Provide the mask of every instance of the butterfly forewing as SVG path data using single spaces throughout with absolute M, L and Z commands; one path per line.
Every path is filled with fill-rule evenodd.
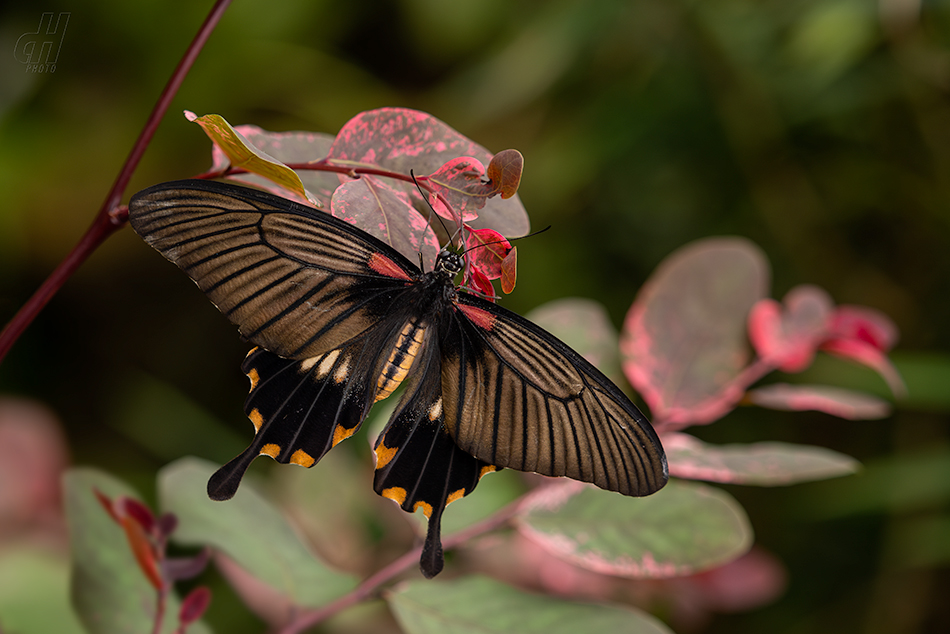
M 665 456 L 654 430 L 625 395 L 588 362 L 555 337 L 515 314 L 471 295 L 459 293 L 456 316 L 446 328 L 443 363 L 443 395 L 446 405 L 446 426 L 461 448 L 480 459 L 494 465 L 553 476 L 566 476 L 628 495 L 646 495 L 660 489 L 668 479 Z
M 186 181 L 157 186 L 138 193 L 130 203 L 130 222 L 137 233 L 190 276 L 247 339 L 281 356 L 300 359 L 325 354 L 365 331 L 390 312 L 397 292 L 404 289 L 419 270 L 391 248 L 332 216 L 268 194 L 226 184 Z

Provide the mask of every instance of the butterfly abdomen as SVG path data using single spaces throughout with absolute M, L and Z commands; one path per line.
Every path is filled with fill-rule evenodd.
M 425 341 L 426 326 L 421 325 L 417 322 L 411 320 L 406 323 L 389 355 L 377 382 L 376 402 L 384 399 L 391 395 L 407 376 L 417 356 Z

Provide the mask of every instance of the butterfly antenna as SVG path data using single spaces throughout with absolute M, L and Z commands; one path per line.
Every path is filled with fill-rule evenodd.
M 475 245 L 461 252 L 463 254 L 476 248 L 486 247 L 495 244 L 506 242 L 510 243 L 514 241 L 536 236 L 549 230 L 553 226 L 550 225 L 540 230 L 521 236 L 513 238 L 506 238 L 502 240 L 498 240 L 482 244 Z
M 435 210 L 428 197 L 422 189 L 415 176 L 412 169 L 410 171 L 410 175 L 419 192 L 420 195 L 430 209 L 430 218 L 427 222 L 431 221 L 431 214 L 434 213 L 441 225 L 447 236 L 449 236 L 449 243 L 454 244 L 455 237 L 458 235 L 462 228 L 461 217 L 459 220 L 459 226 L 455 234 L 450 234 L 449 230 L 442 220 L 441 216 Z

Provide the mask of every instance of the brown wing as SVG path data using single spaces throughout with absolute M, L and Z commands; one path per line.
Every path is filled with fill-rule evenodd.
M 330 215 L 260 191 L 217 182 L 194 180 L 165 183 L 138 192 L 129 203 L 130 224 L 141 237 L 189 275 L 222 313 L 237 326 L 244 337 L 282 357 L 299 359 L 310 358 L 335 350 L 390 312 L 395 298 L 420 271 L 392 248 Z
M 664 451 L 651 425 L 623 393 L 586 360 L 548 332 L 509 311 L 471 295 L 460 293 L 454 314 L 445 317 L 442 346 L 443 364 L 442 379 L 446 426 L 460 448 L 486 463 L 553 476 L 566 476 L 628 495 L 643 496 L 659 490 L 669 478 Z

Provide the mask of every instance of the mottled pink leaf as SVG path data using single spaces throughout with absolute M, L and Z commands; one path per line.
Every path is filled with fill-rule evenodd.
M 834 308 L 833 301 L 823 289 L 808 284 L 794 287 L 785 297 L 782 305 L 771 299 L 763 299 L 756 303 L 749 315 L 749 337 L 758 354 L 765 363 L 787 372 L 800 372 L 811 364 L 818 346 L 828 335 L 829 322 Z
M 878 397 L 841 388 L 822 385 L 794 385 L 782 383 L 777 383 L 750 390 L 747 394 L 747 398 L 756 405 L 782 410 L 813 410 L 822 411 L 848 420 L 879 419 L 888 416 L 891 410 L 890 404 Z
M 664 489 L 648 497 L 634 499 L 574 482 L 560 483 L 537 491 L 526 502 L 517 523 L 519 530 L 552 553 L 582 567 L 605 574 L 638 578 L 663 578 L 690 574 L 722 564 L 744 553 L 752 543 L 752 531 L 742 507 L 724 491 L 703 485 L 671 480 Z
M 488 199 L 499 192 L 496 186 L 486 179 L 484 165 L 476 159 L 469 157 L 459 157 L 450 160 L 426 177 L 429 184 L 443 199 L 455 213 L 446 215 L 442 212 L 438 212 L 445 218 L 456 222 L 460 214 L 464 222 L 473 221 L 478 215 L 477 211 L 484 207 Z
M 751 307 L 766 295 L 769 279 L 769 266 L 761 250 L 749 241 L 739 238 L 712 238 L 695 242 L 680 249 L 665 259 L 640 291 L 626 318 L 621 340 L 623 367 L 628 379 L 647 402 L 658 427 L 667 429 L 712 422 L 731 410 L 742 397 L 746 388 L 735 381 L 749 361 L 750 353 L 746 337 L 746 320 Z
M 413 173 L 423 175 L 435 172 L 448 161 L 461 157 L 472 157 L 484 165 L 492 160 L 491 153 L 437 119 L 423 112 L 402 108 L 383 108 L 358 114 L 343 126 L 327 155 L 334 163 L 386 169 L 405 174 Z M 509 237 L 527 234 L 529 227 L 527 215 L 517 196 L 506 200 L 496 197 L 489 200 L 474 222 L 476 228 L 490 227 Z M 392 185 L 409 195 L 419 210 L 428 209 L 411 183 L 400 183 Z
M 671 476 L 682 478 L 727 483 L 764 486 L 778 486 L 842 476 L 856 472 L 859 468 L 859 463 L 848 456 L 820 447 L 771 442 L 749 444 L 713 445 L 705 443 L 690 435 L 679 433 L 663 435 L 663 443 L 667 456 Z
M 420 251 L 427 270 L 431 270 L 439 250 L 437 238 L 425 219 L 416 209 L 406 202 L 404 195 L 390 188 L 384 180 L 369 176 L 365 176 L 340 185 L 332 196 L 330 207 L 332 215 L 358 227 L 396 249 L 414 263 L 418 263 Z
M 491 229 L 474 229 L 466 232 L 466 238 L 465 247 L 468 254 L 470 264 L 479 270 L 490 280 L 501 278 L 501 264 L 511 248 L 510 243 L 499 233 Z

